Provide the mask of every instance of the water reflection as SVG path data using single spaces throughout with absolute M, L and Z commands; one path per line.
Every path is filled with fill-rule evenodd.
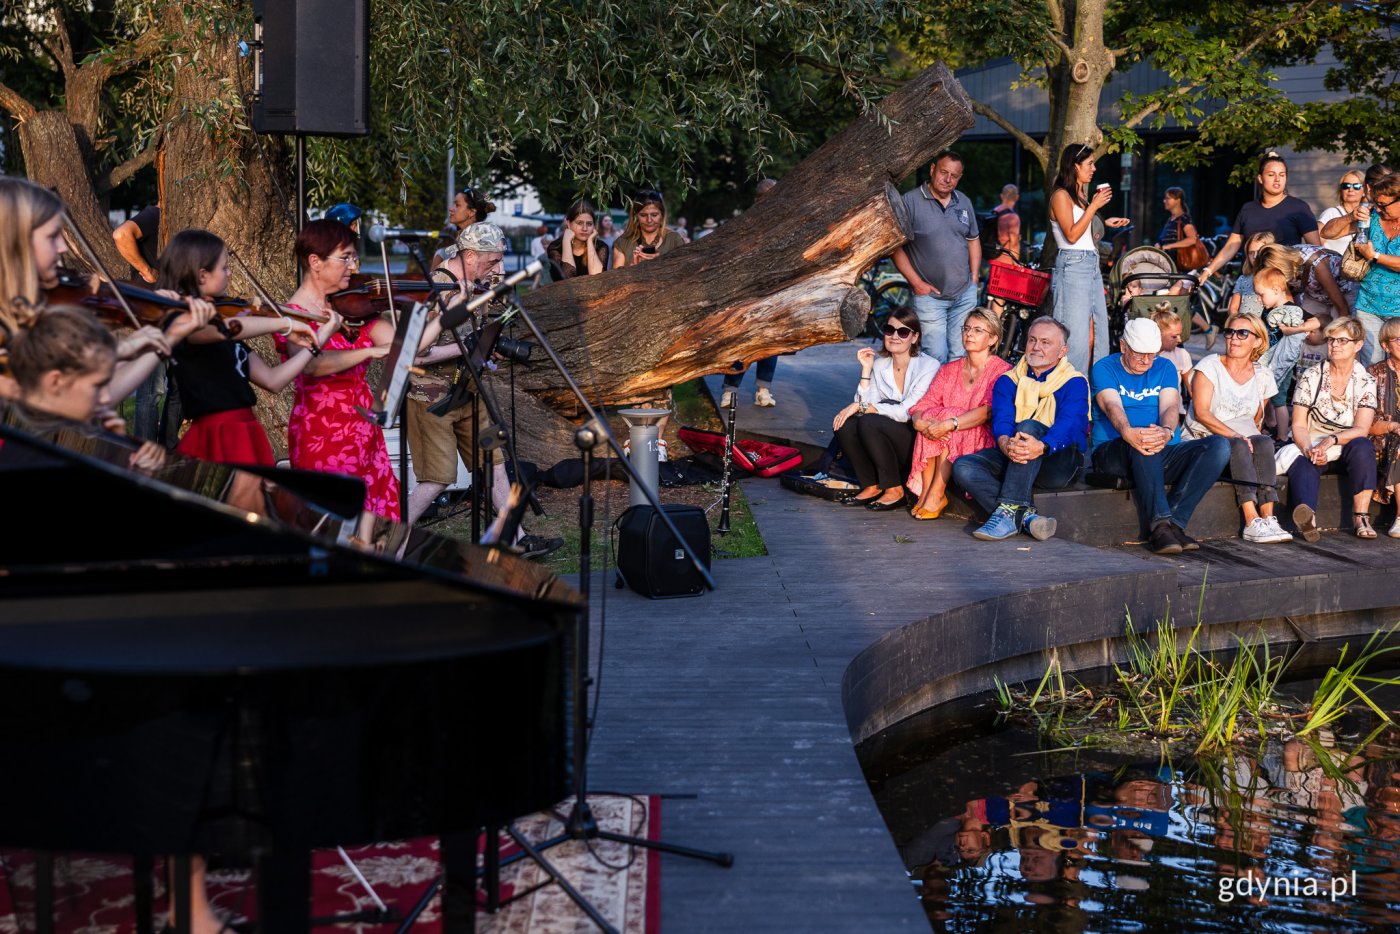
M 1243 927 L 1287 931 L 1400 930 L 1400 895 L 1396 843 L 1400 838 L 1400 730 L 1388 729 L 1365 742 L 1372 724 L 1344 719 L 1336 735 L 1304 742 L 1283 733 L 1219 758 L 1194 760 L 1172 752 L 1160 760 L 1147 744 L 1120 751 L 1079 749 L 1043 755 L 1029 729 L 1001 728 L 954 736 L 911 721 L 861 748 L 863 766 L 935 930 L 968 931 L 1235 931 Z M 1400 697 L 1392 697 L 1383 709 L 1395 709 Z

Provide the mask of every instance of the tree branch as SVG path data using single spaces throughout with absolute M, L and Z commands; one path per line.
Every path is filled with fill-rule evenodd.
M 105 195 L 125 182 L 141 169 L 154 162 L 163 144 L 163 131 L 158 130 L 146 148 L 141 152 L 118 165 L 94 180 L 95 193 L 100 197 Z
M 46 43 L 46 50 L 57 60 L 66 77 L 77 68 L 73 55 L 71 41 L 61 6 L 55 4 L 52 10 L 52 17 L 55 28 L 55 32 L 52 43 Z
M 7 111 L 18 121 L 22 123 L 32 117 L 36 113 L 36 108 L 16 92 L 0 82 L 0 107 Z
M 796 55 L 794 61 L 825 72 L 838 75 L 844 78 L 856 77 L 860 80 L 873 85 L 895 88 L 902 86 L 905 82 L 896 78 L 864 72 L 845 69 L 806 55 Z
M 973 99 L 971 105 L 973 111 L 989 120 L 1010 134 L 1045 167 L 1048 163 L 1048 155 L 1043 145 L 1011 122 L 986 103 Z
M 1238 63 L 1247 57 L 1257 47 L 1272 36 L 1301 22 L 1321 0 L 1311 0 L 1300 7 L 1292 17 L 1261 33 L 1252 40 L 1234 57 L 1233 62 Z M 1160 99 L 1148 105 L 1122 123 L 1122 129 L 1134 129 L 1150 116 L 1162 109 L 1164 103 Z M 1169 93 L 1174 96 L 1179 97 L 1187 95 L 1203 86 L 1207 82 L 1195 81 L 1177 87 Z

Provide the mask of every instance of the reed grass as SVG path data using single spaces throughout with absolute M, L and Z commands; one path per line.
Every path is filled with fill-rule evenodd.
M 1170 612 L 1140 631 L 1128 614 L 1123 641 L 1125 663 L 1112 665 L 1116 680 L 1095 694 L 1093 690 L 1065 675 L 1058 650 L 1051 648 L 1044 673 L 1032 690 L 1018 689 L 996 681 L 998 704 L 1005 714 L 1028 714 L 1046 739 L 1060 747 L 1104 744 L 1106 734 L 1141 735 L 1167 742 L 1189 742 L 1197 755 L 1228 750 L 1250 736 L 1262 740 L 1282 730 L 1308 742 L 1348 713 L 1364 705 L 1380 719 L 1375 735 L 1394 721 L 1367 692 L 1375 687 L 1400 685 L 1400 677 L 1368 674 L 1400 649 L 1393 637 L 1400 623 L 1374 633 L 1360 650 L 1351 654 L 1351 645 L 1344 646 L 1337 661 L 1323 676 L 1309 704 L 1291 702 L 1280 688 L 1292 659 L 1271 646 L 1261 628 L 1237 640 L 1231 651 L 1203 651 L 1202 607 L 1198 606 L 1196 623 L 1189 629 L 1175 626 Z

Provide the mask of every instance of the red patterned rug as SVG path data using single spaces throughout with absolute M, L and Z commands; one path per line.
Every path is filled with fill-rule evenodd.
M 660 862 L 650 850 L 591 840 L 591 847 L 572 841 L 551 849 L 546 856 L 611 923 L 630 934 L 656 934 L 659 930 Z M 129 861 L 119 857 L 69 854 L 55 859 L 56 931 L 77 934 L 130 934 L 134 933 L 132 880 Z M 528 858 L 502 868 L 502 899 L 518 898 L 493 915 L 478 914 L 477 929 L 488 934 L 559 934 L 597 930 L 571 900 Z M 350 849 L 347 855 L 390 909 L 406 915 L 439 874 L 437 838 L 422 838 Z M 313 853 L 312 916 L 320 918 L 374 909 L 373 900 L 334 850 Z M 4 851 L 0 864 L 0 934 L 33 929 L 34 880 L 33 853 L 26 851 Z M 660 836 L 659 797 L 594 795 L 589 800 L 600 828 L 654 840 Z M 220 870 L 209 873 L 207 889 L 218 913 L 239 925 L 253 921 L 254 896 L 250 871 Z M 540 841 L 561 832 L 559 817 L 568 813 L 572 798 L 550 812 L 530 815 L 515 824 L 530 841 Z M 412 930 L 432 933 L 440 930 L 439 902 L 435 896 Z M 399 924 L 343 923 L 333 929 L 364 934 L 391 934 Z M 158 860 L 155 888 L 158 914 L 165 913 L 165 884 Z M 502 837 L 502 859 L 519 851 L 508 838 Z

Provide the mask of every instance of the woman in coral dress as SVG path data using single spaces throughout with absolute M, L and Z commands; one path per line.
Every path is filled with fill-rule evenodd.
M 292 467 L 346 474 L 360 478 L 366 484 L 365 512 L 393 520 L 400 518 L 398 481 L 380 426 L 363 417 L 356 407 L 372 408 L 372 395 L 365 376 L 371 360 L 387 355 L 395 329 L 386 320 L 380 319 L 357 326 L 347 324 L 324 344 L 321 355 L 309 363 L 295 381 L 295 403 L 288 422 L 289 455 Z M 330 313 L 328 295 L 348 286 L 351 270 L 359 264 L 353 231 L 336 221 L 324 220 L 309 222 L 297 236 L 295 249 L 302 282 L 287 304 L 312 311 Z M 437 320 L 426 327 L 423 342 L 431 344 L 440 331 Z M 279 334 L 277 341 L 284 356 L 300 348 L 289 348 Z M 361 538 L 367 539 L 367 528 L 363 522 Z
M 991 352 L 1002 336 L 998 317 L 986 309 L 978 308 L 969 313 L 962 330 L 962 340 L 966 355 L 941 367 L 922 399 L 909 410 L 917 436 L 907 488 L 920 498 L 910 511 L 915 519 L 935 519 L 947 505 L 947 485 L 952 475 L 952 464 L 958 457 L 992 446 L 993 442 L 988 426 L 993 385 L 998 377 L 1010 369 L 1010 364 Z

